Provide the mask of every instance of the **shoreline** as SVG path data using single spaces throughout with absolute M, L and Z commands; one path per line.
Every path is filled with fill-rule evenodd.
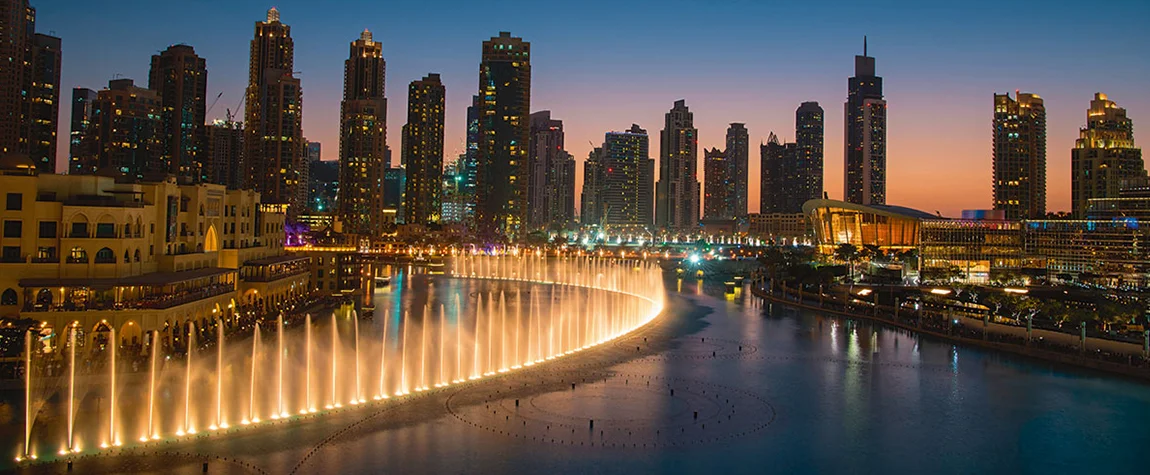
M 750 283 L 750 291 L 752 295 L 770 302 L 792 307 L 825 313 L 841 317 L 864 320 L 885 325 L 914 333 L 976 348 L 998 351 L 1014 355 L 1050 363 L 1060 363 L 1080 369 L 1094 370 L 1112 375 L 1122 376 L 1150 383 L 1150 368 L 1140 368 L 1122 364 L 1077 356 L 1073 356 L 1053 351 L 1006 343 L 994 342 L 924 329 L 912 323 L 872 315 L 862 314 L 827 308 L 777 296 Z

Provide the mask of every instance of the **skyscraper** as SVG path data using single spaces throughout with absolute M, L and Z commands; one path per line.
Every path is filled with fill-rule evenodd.
M 734 168 L 723 151 L 716 148 L 709 150 L 704 150 L 704 181 L 703 220 L 726 220 L 733 219 L 735 195 L 736 194 L 735 177 L 732 173 Z
M 749 162 L 749 135 L 744 123 L 731 123 L 727 130 L 725 155 L 728 165 L 728 175 L 734 187 L 731 218 L 746 219 L 748 211 L 748 184 Z
M 761 159 L 760 200 L 760 214 L 779 213 L 800 213 L 802 204 L 807 200 L 797 194 L 800 183 L 796 176 L 798 148 L 795 143 L 782 143 L 773 132 L 769 134 L 767 143 L 760 146 Z
M 626 132 L 607 132 L 602 150 L 597 179 L 600 190 L 598 194 L 599 217 L 602 224 L 610 226 L 650 226 L 652 217 L 651 212 L 653 169 L 653 161 L 649 157 L 649 138 L 647 132 L 634 123 Z
M 37 33 L 32 36 L 30 51 L 31 59 L 28 74 L 25 78 L 27 86 L 23 123 L 23 136 L 29 157 L 37 164 L 38 170 L 42 173 L 54 173 L 56 169 L 57 136 L 60 94 L 61 40 L 56 37 Z
M 281 23 L 279 11 L 273 7 L 267 13 L 266 22 L 255 22 L 255 35 L 250 45 L 249 81 L 245 101 L 245 162 L 247 167 L 248 185 L 260 193 L 263 202 L 292 205 L 299 200 L 299 168 L 303 153 L 302 114 L 302 92 L 300 80 L 293 75 L 294 46 L 289 25 Z M 300 205 L 288 207 L 288 217 L 294 217 L 299 211 Z
M 225 185 L 230 189 L 239 189 L 244 186 L 245 178 L 243 171 L 245 167 L 243 160 L 244 144 L 243 124 L 234 121 L 216 120 L 207 129 L 207 136 L 205 153 L 206 157 L 203 161 L 205 178 L 206 182 Z
M 824 156 L 824 112 L 817 102 L 803 102 L 796 111 L 795 125 L 796 129 L 796 181 L 795 193 L 800 212 L 804 201 L 822 198 L 823 192 Z
M 408 93 L 407 123 L 405 128 L 406 184 L 404 202 L 404 222 L 408 224 L 438 224 L 442 213 L 442 185 L 445 105 L 445 89 L 438 74 L 432 73 L 419 80 L 411 82 Z
M 134 86 L 133 79 L 116 79 L 109 82 L 108 88 L 98 92 L 93 108 L 92 124 L 97 151 L 94 161 L 81 164 L 75 171 L 82 174 L 94 173 L 103 169 L 110 169 L 133 180 L 160 180 L 170 172 L 169 164 L 163 159 L 163 125 L 160 112 L 160 99 L 155 91 Z
M 184 182 L 198 183 L 204 180 L 205 174 L 202 153 L 206 133 L 205 126 L 207 74 L 206 61 L 196 54 L 192 46 L 177 44 L 152 57 L 148 88 L 159 93 L 161 104 L 163 159 L 171 166 L 171 173 Z
M 83 174 L 86 170 L 86 166 L 94 163 L 97 152 L 97 143 L 93 121 L 94 116 L 94 104 L 98 97 L 97 92 L 86 88 L 73 88 L 70 124 L 69 159 L 66 170 L 71 174 Z
M 1046 153 L 1046 116 L 1042 99 L 1034 94 L 1016 92 L 1016 99 L 1012 99 L 1009 94 L 994 94 L 993 151 L 993 205 L 995 210 L 1003 210 L 1007 219 L 1042 219 L 1045 215 Z
M 530 43 L 501 31 L 499 36 L 483 42 L 479 79 L 479 146 L 477 152 L 477 202 L 476 215 L 479 232 L 486 236 L 500 235 L 513 237 L 522 234 L 526 219 L 527 179 L 527 162 L 530 137 L 529 119 L 530 111 Z
M 564 139 L 563 124 L 561 120 L 551 118 L 551 111 L 541 111 L 530 114 L 530 147 L 528 157 L 529 180 L 528 189 L 528 204 L 529 227 L 533 229 L 551 229 L 565 227 L 573 217 L 574 195 L 573 159 L 564 151 Z
M 26 0 L 0 0 L 0 153 L 19 151 L 26 151 L 26 147 L 21 147 L 22 120 L 25 103 L 25 77 L 29 75 L 28 55 L 32 38 L 34 34 L 35 11 Z
M 366 29 L 358 39 L 352 42 L 344 73 L 344 93 L 341 110 L 339 155 L 340 183 L 338 205 L 345 232 L 364 235 L 377 236 L 383 232 L 384 178 L 388 165 L 386 153 L 386 108 L 385 87 L 386 65 L 382 53 L 382 43 L 374 41 L 371 32 Z
M 845 144 L 844 201 L 862 204 L 886 204 L 886 103 L 883 99 L 882 78 L 875 75 L 875 58 L 867 56 L 866 41 L 864 37 L 864 54 L 855 58 L 855 76 L 848 79 L 848 99 L 845 105 Z
M 0 0 L 0 153 L 15 152 L 28 154 L 40 172 L 53 173 L 55 169 L 55 160 L 60 78 L 61 42 L 59 38 L 35 33 L 36 10 L 25 0 Z
M 1075 218 L 1085 219 L 1088 200 L 1094 198 L 1117 198 L 1124 185 L 1132 185 L 1136 180 L 1145 179 L 1147 175 L 1140 148 L 1134 147 L 1133 124 L 1126 114 L 1126 110 L 1107 98 L 1104 93 L 1096 93 L 1087 112 L 1087 125 L 1080 130 L 1080 136 L 1071 152 L 1072 178 L 1072 211 Z
M 602 175 L 603 147 L 595 147 L 589 154 L 584 164 L 583 171 L 583 184 L 581 192 L 581 202 L 580 220 L 583 225 L 589 226 L 602 224 L 602 207 L 600 203 L 602 196 Z
M 462 201 L 464 202 L 463 221 L 468 228 L 475 228 L 475 214 L 477 195 L 478 171 L 478 152 L 480 140 L 479 131 L 479 113 L 481 106 L 479 96 L 475 94 L 472 98 L 472 104 L 466 110 L 466 139 L 464 161 L 460 167 Z
M 697 227 L 699 216 L 700 186 L 697 176 L 697 130 L 693 126 L 693 115 L 685 104 L 685 100 L 678 100 L 665 116 L 665 125 L 660 134 L 660 163 L 659 180 L 656 186 L 656 210 L 655 225 L 660 228 L 675 230 L 687 230 Z
M 310 164 L 318 162 L 322 160 L 322 144 L 319 142 L 306 141 L 305 158 L 306 162 Z

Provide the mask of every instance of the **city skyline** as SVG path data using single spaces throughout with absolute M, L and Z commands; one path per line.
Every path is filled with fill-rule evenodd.
M 672 60 L 657 59 L 661 50 L 648 29 L 611 40 L 614 44 L 634 40 L 628 49 L 603 48 L 603 41 L 550 32 L 532 14 L 506 15 L 506 20 L 461 25 L 422 43 L 404 39 L 425 21 L 415 14 L 426 6 L 396 6 L 410 15 L 413 24 L 368 22 L 362 10 L 325 10 L 292 2 L 278 4 L 286 24 L 292 25 L 305 95 L 304 133 L 312 140 L 327 143 L 324 159 L 335 158 L 342 59 L 347 38 L 368 27 L 375 31 L 399 85 L 418 78 L 428 71 L 441 71 L 447 88 L 445 159 L 463 152 L 464 110 L 473 92 L 480 42 L 506 29 L 536 46 L 531 112 L 549 109 L 564 119 L 569 153 L 582 161 L 596 139 L 618 122 L 633 122 L 655 131 L 669 102 L 685 98 L 695 114 L 702 148 L 723 147 L 727 123 L 746 122 L 752 147 L 773 132 L 790 142 L 791 111 L 804 100 L 836 105 L 845 98 L 852 57 L 860 53 L 863 34 L 870 36 L 869 55 L 877 58 L 891 115 L 888 120 L 888 202 L 956 216 L 962 208 L 991 208 L 991 137 L 987 130 L 991 120 L 992 94 L 1021 89 L 1042 95 L 1048 107 L 1048 210 L 1070 210 L 1070 155 L 1084 109 L 1095 92 L 1102 92 L 1122 104 L 1136 122 L 1150 110 L 1150 98 L 1142 97 L 1136 80 L 1150 70 L 1147 60 L 1131 53 L 1104 49 L 1091 31 L 1122 31 L 1135 37 L 1146 33 L 1121 28 L 1148 8 L 1135 3 L 1114 5 L 1104 20 L 1079 19 L 1069 7 L 1047 6 L 1034 14 L 1073 27 L 1020 41 L 1013 46 L 1029 54 L 1024 58 L 1003 58 L 996 55 L 991 41 L 971 32 L 991 29 L 1004 20 L 975 18 L 979 5 L 952 6 L 948 11 L 901 12 L 892 5 L 875 9 L 873 18 L 850 28 L 826 28 L 826 34 L 796 47 L 784 40 L 787 31 L 761 32 L 750 26 L 722 34 L 702 35 L 685 48 L 698 61 L 672 77 L 654 72 Z M 237 52 L 237 41 L 250 41 L 251 22 L 259 19 L 270 5 L 250 3 L 223 17 L 214 12 L 192 12 L 192 17 L 212 22 L 212 28 L 195 28 L 195 20 L 159 30 L 138 25 L 168 9 L 116 19 L 102 12 L 66 17 L 71 5 L 39 5 L 37 29 L 63 38 L 62 92 L 75 87 L 98 88 L 117 72 L 141 84 L 147 73 L 148 57 L 171 44 L 187 43 L 207 60 L 209 101 L 222 91 L 224 96 L 208 115 L 208 121 L 220 117 L 240 99 L 248 56 Z M 833 109 L 826 116 L 825 188 L 831 197 L 842 197 L 842 116 Z M 814 25 L 835 26 L 860 7 L 832 7 L 787 7 L 779 14 L 821 14 L 811 19 Z M 136 25 L 140 33 L 129 38 L 104 37 L 76 18 L 98 19 L 101 27 Z M 1075 58 L 1083 55 L 1115 65 L 1105 77 L 1074 67 Z M 950 168 L 945 186 L 919 177 L 956 162 L 970 165 Z M 956 26 L 931 27 L 921 22 L 943 12 L 954 19 Z M 436 21 L 460 22 L 473 8 L 463 5 Z M 742 40 L 720 56 L 698 54 L 730 40 Z M 560 6 L 577 19 L 592 14 L 593 7 Z M 721 14 L 723 9 L 697 6 L 700 19 Z M 756 211 L 758 187 L 750 184 L 750 211 Z M 393 101 L 388 112 L 393 116 L 406 108 L 404 101 Z M 388 135 L 398 137 L 400 124 L 390 121 Z M 601 79 L 603 70 L 627 81 Z M 513 7 L 499 5 L 494 12 L 513 12 Z M 758 177 L 757 163 L 752 159 L 750 174 Z M 751 13 L 761 7 L 735 4 Z M 62 118 L 71 105 L 62 104 Z

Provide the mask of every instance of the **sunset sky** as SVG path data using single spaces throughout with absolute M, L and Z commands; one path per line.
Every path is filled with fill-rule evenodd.
M 406 116 L 406 85 L 430 72 L 440 73 L 447 89 L 446 157 L 451 160 L 464 150 L 465 109 L 477 89 L 481 42 L 505 30 L 532 43 L 532 111 L 548 110 L 565 124 L 567 148 L 581 163 L 609 130 L 624 130 L 635 122 L 652 134 L 651 153 L 656 160 L 663 115 L 676 99 L 685 99 L 695 117 L 701 148 L 722 147 L 728 122 L 745 122 L 756 145 L 772 131 L 785 140 L 794 139 L 794 110 L 803 101 L 818 101 L 826 111 L 825 186 L 832 198 L 842 198 L 843 104 L 855 54 L 860 54 L 865 34 L 888 100 L 888 202 L 952 216 L 965 209 L 990 207 L 992 94 L 1020 90 L 1044 97 L 1048 116 L 1048 210 L 1069 210 L 1070 152 L 1093 93 L 1102 91 L 1128 111 L 1137 131 L 1150 123 L 1150 1 L 1110 1 L 1093 5 L 1066 1 L 860 2 L 777 2 L 750 0 L 514 1 L 367 1 L 357 2 L 276 0 L 283 22 L 291 26 L 304 93 L 304 135 L 322 143 L 325 161 L 338 157 L 338 117 L 347 47 L 367 27 L 384 46 L 389 104 L 388 142 L 398 163 L 400 129 Z M 32 0 L 37 10 L 37 31 L 63 38 L 60 163 L 65 163 L 72 87 L 103 88 L 117 74 L 146 87 L 150 56 L 172 44 L 187 43 L 208 61 L 208 104 L 222 91 L 223 97 L 208 114 L 209 121 L 235 109 L 246 88 L 249 44 L 255 26 L 272 4 L 264 2 L 203 0 L 94 2 Z M 750 212 L 758 211 L 759 149 L 751 148 Z

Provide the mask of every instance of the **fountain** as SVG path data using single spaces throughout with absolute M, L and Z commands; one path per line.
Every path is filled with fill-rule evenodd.
M 68 352 L 44 355 L 68 366 L 58 398 L 60 415 L 37 422 L 38 403 L 53 395 L 32 392 L 44 387 L 35 328 L 25 332 L 24 377 L 24 439 L 18 460 L 45 458 L 34 449 L 48 443 L 58 443 L 60 457 L 120 446 L 123 430 L 138 434 L 139 443 L 149 443 L 167 436 L 186 437 L 207 426 L 212 434 L 229 432 L 228 418 L 241 421 L 241 426 L 258 425 L 262 416 L 285 421 L 291 413 L 312 414 L 344 404 L 366 405 L 365 388 L 375 388 L 375 405 L 415 392 L 424 392 L 540 364 L 598 344 L 642 326 L 657 316 L 664 303 L 660 268 L 646 262 L 599 259 L 550 259 L 537 256 L 497 257 L 472 255 L 456 258 L 450 276 L 429 278 L 474 281 L 472 289 L 433 297 L 416 310 L 396 301 L 402 319 L 392 322 L 390 309 L 381 321 L 363 320 L 348 306 L 330 315 L 330 345 L 315 339 L 312 315 L 303 315 L 303 328 L 297 331 L 286 314 L 275 316 L 276 346 L 264 345 L 262 331 L 269 321 L 231 314 L 215 315 L 214 359 L 205 356 L 211 343 L 198 330 L 210 335 L 210 323 L 199 324 L 191 319 L 168 330 L 147 329 L 140 354 L 118 354 L 131 349 L 118 339 L 123 323 L 107 324 L 107 345 L 91 345 L 95 362 L 106 361 L 106 369 L 97 364 L 92 377 L 84 375 L 80 327 L 71 325 L 60 335 Z M 107 395 L 95 425 L 80 409 L 85 394 Z M 349 342 L 341 342 L 340 318 L 350 318 Z M 169 330 L 176 344 L 166 348 L 160 335 Z M 143 362 L 139 378 L 125 377 L 135 370 L 135 361 Z M 361 335 L 375 324 L 380 337 Z M 413 279 L 405 278 L 404 292 L 410 292 Z M 389 332 L 400 331 L 396 341 L 389 341 Z M 302 366 L 302 375 L 294 371 L 293 365 Z M 83 440 L 92 435 L 97 445 Z

